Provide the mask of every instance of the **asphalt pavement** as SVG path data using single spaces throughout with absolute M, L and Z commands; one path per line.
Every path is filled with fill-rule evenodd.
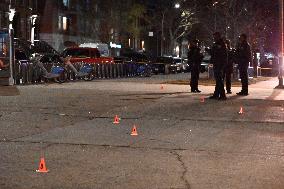
M 73 82 L 61 84 L 49 84 L 8 87 L 0 87 L 0 189 L 58 188 L 67 189 L 119 188 L 124 189 L 225 189 L 284 189 L 284 90 L 273 89 L 277 84 L 276 78 L 250 85 L 250 95 L 246 97 L 239 97 L 234 94 L 228 96 L 228 101 L 209 100 L 208 96 L 213 92 L 215 86 L 200 86 L 202 94 L 191 94 L 188 85 L 178 85 L 160 84 L 166 81 L 189 78 L 189 74 L 178 74 L 176 75 L 160 75 L 149 78 L 138 78 L 107 80 L 100 80 L 89 82 Z M 41 156 L 45 158 L 48 173 L 37 173 Z M 138 136 L 130 136 L 134 125 L 137 127 Z M 113 124 L 115 114 L 121 118 L 119 124 Z M 234 86 L 233 93 L 239 92 L 240 88 Z M 242 106 L 244 113 L 238 114 Z

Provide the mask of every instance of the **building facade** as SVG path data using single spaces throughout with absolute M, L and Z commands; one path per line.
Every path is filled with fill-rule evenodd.
M 149 12 L 153 11 L 150 4 L 149 5 L 143 1 L 139 0 L 52 0 L 0 0 L 0 28 L 8 28 L 8 17 L 9 7 L 14 8 L 16 12 L 13 22 L 15 37 L 30 41 L 33 38 L 45 41 L 57 50 L 61 51 L 67 46 L 71 44 L 78 44 L 86 42 L 96 42 L 110 44 L 118 44 L 125 48 L 130 48 L 139 51 L 146 50 L 151 51 L 154 56 L 160 54 L 160 43 L 161 38 L 160 33 L 150 26 L 143 18 L 146 15 L 136 15 L 135 7 L 139 10 L 139 5 L 145 5 L 145 10 L 152 10 L 142 14 L 150 14 Z M 36 16 L 35 22 L 33 24 L 31 17 Z M 136 30 L 139 30 L 138 35 Z M 149 35 L 151 33 L 154 35 Z

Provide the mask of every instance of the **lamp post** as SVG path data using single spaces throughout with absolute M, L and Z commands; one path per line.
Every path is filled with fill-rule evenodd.
M 276 88 L 284 89 L 283 82 L 283 64 L 284 58 L 283 60 L 284 52 L 284 33 L 283 29 L 284 25 L 284 8 L 283 3 L 284 5 L 284 0 L 279 0 L 279 5 L 280 11 L 279 9 L 280 19 L 280 45 L 279 62 L 279 76 L 278 74 L 279 83 L 277 87 Z
M 13 75 L 14 61 L 14 34 L 13 27 L 12 23 L 15 15 L 16 10 L 11 8 L 11 3 L 9 6 L 8 19 L 9 17 L 9 60 L 10 70 L 9 85 L 13 85 L 14 83 Z
M 166 10 L 164 10 L 162 14 L 161 29 L 161 56 L 163 56 L 163 55 L 164 51 L 163 53 L 164 47 L 164 22 Z
M 217 30 L 217 6 L 216 5 L 220 2 L 217 1 L 213 3 L 214 11 L 214 29 L 216 33 Z

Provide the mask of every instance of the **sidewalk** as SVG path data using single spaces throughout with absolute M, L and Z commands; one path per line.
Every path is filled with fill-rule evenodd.
M 57 89 L 67 89 L 71 90 L 76 89 L 88 90 L 109 91 L 114 91 L 134 93 L 136 92 L 143 93 L 159 93 L 166 94 L 187 93 L 191 94 L 189 85 L 164 84 L 152 84 L 136 81 L 126 81 L 116 80 L 104 80 L 89 82 L 83 82 L 69 83 L 59 84 L 41 85 L 27 86 L 30 88 L 43 88 L 50 89 L 48 88 Z M 249 85 L 249 91 L 250 95 L 242 97 L 243 96 L 238 96 L 239 99 L 244 99 L 267 100 L 284 100 L 284 90 L 274 88 L 278 85 L 278 78 L 273 78 L 267 81 L 261 81 L 254 84 Z M 202 85 L 199 87 L 202 92 L 201 95 L 208 96 L 214 92 L 215 86 L 206 86 Z M 229 99 L 231 97 L 237 96 L 236 93 L 242 89 L 239 87 L 232 87 L 233 95 L 228 95 Z M 25 86 L 20 86 L 19 89 L 27 87 Z

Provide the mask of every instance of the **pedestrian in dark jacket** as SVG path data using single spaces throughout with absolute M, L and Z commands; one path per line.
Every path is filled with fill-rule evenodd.
M 200 51 L 200 49 L 198 46 L 199 41 L 197 40 L 193 40 L 190 44 L 190 46 L 188 54 L 188 62 L 191 68 L 191 79 L 190 84 L 191 88 L 191 92 L 195 93 L 199 93 L 201 92 L 198 88 L 198 83 L 200 70 L 200 66 L 203 58 L 203 56 Z
M 232 77 L 233 69 L 235 61 L 235 50 L 231 48 L 231 44 L 230 40 L 227 39 L 225 42 L 226 43 L 227 51 L 228 58 L 227 63 L 225 67 L 224 74 L 224 80 L 226 83 L 226 88 L 227 94 L 232 94 L 231 89 Z
M 236 60 L 237 62 L 240 75 L 241 82 L 242 84 L 242 91 L 236 94 L 239 95 L 245 96 L 249 94 L 248 91 L 248 70 L 249 64 L 251 61 L 251 48 L 248 42 L 247 43 L 247 38 L 246 34 L 242 34 L 241 36 L 240 34 L 239 42 L 237 46 L 236 53 Z
M 214 75 L 216 83 L 215 88 L 214 95 L 208 98 L 212 99 L 227 100 L 224 88 L 224 70 L 227 63 L 227 51 L 225 43 L 221 36 L 222 35 L 218 32 L 217 32 L 213 34 L 214 40 L 213 46 L 212 47 L 210 51 L 211 59 L 210 61 L 213 66 Z

